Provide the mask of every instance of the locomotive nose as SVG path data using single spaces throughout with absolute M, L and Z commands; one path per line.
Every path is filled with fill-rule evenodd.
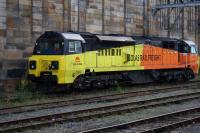
M 41 70 L 44 71 L 58 70 L 59 70 L 59 61 L 57 60 L 42 60 L 41 63 Z
M 37 81 L 54 82 L 63 82 L 64 80 L 64 76 L 63 76 L 65 73 L 64 66 L 64 58 L 61 56 L 46 56 L 42 55 L 44 56 L 37 56 L 37 59 L 34 55 L 29 61 L 29 68 L 28 79 L 33 81 Z

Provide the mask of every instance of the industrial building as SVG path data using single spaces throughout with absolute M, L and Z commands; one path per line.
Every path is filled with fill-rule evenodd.
M 44 32 L 47 31 L 58 31 L 63 32 L 72 31 L 87 32 L 103 34 L 116 34 L 139 35 L 157 36 L 177 38 L 187 39 L 195 41 L 198 44 L 200 44 L 200 0 L 0 0 L 0 88 L 12 88 L 17 84 L 19 80 L 26 76 L 27 58 L 31 55 L 36 38 Z

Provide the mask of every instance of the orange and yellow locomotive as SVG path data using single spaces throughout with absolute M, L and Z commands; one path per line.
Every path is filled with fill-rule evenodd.
M 151 82 L 163 80 L 169 81 L 174 80 L 189 80 L 194 78 L 198 73 L 198 55 L 197 46 L 194 42 L 176 39 L 155 37 L 134 36 L 112 35 L 99 35 L 88 33 L 77 33 L 73 32 L 63 33 L 49 31 L 40 36 L 36 42 L 33 54 L 29 59 L 29 65 L 28 78 L 33 81 L 39 83 L 44 82 L 65 85 L 77 88 L 94 87 L 98 87 L 110 85 L 114 85 L 120 82 L 129 82 L 136 83 Z

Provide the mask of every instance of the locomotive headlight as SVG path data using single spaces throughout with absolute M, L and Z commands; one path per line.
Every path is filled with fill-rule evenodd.
M 29 63 L 29 67 L 31 70 L 35 70 L 36 68 L 36 61 L 30 61 Z
M 57 61 L 52 61 L 51 64 L 51 70 L 58 70 L 59 68 L 59 62 Z

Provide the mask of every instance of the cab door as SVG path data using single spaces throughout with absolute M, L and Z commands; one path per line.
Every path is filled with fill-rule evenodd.
M 190 66 L 195 74 L 197 74 L 199 70 L 198 54 L 197 46 L 195 45 L 190 45 Z
M 66 47 L 66 51 L 65 64 L 66 62 L 65 80 L 68 82 L 73 82 L 74 79 L 85 72 L 85 59 L 84 61 L 85 57 L 83 51 L 83 49 L 81 41 L 77 40 L 68 40 L 68 47 Z
M 179 63 L 186 66 L 189 62 L 189 60 L 188 55 L 190 50 L 188 45 L 186 43 L 182 42 L 180 45 L 180 50 L 178 51 L 180 51 L 179 55 L 180 61 L 179 59 L 180 62 Z
M 191 45 L 190 48 L 191 53 L 190 56 L 190 64 L 196 64 L 197 60 L 198 60 L 198 56 L 197 47 L 195 45 Z

